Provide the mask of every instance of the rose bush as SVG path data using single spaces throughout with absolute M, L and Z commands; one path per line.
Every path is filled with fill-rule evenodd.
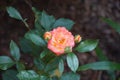
M 89 69 L 96 70 L 108 70 L 112 78 L 111 80 L 115 80 L 114 73 L 113 69 L 114 70 L 120 70 L 120 64 L 118 63 L 107 61 L 108 59 L 101 53 L 100 49 L 96 47 L 98 44 L 98 40 L 91 40 L 93 39 L 84 40 L 84 38 L 81 42 L 81 36 L 76 34 L 75 38 L 70 31 L 70 30 L 74 24 L 74 22 L 73 21 L 68 19 L 62 18 L 56 20 L 53 16 L 48 15 L 45 11 L 40 12 L 40 11 L 34 8 L 32 8 L 33 11 L 35 15 L 35 28 L 30 30 L 29 26 L 26 21 L 28 19 L 24 19 L 21 15 L 15 8 L 11 7 L 7 7 L 7 11 L 10 16 L 10 17 L 14 18 L 23 22 L 28 29 L 28 32 L 26 32 L 23 38 L 22 38 L 18 41 L 19 45 L 18 45 L 12 40 L 11 39 L 10 46 L 10 57 L 5 55 L 1 56 L 0 57 L 0 68 L 2 71 L 2 76 L 3 80 L 80 80 L 80 74 L 76 73 L 79 71 L 84 71 Z M 86 53 L 95 49 L 96 48 L 96 54 L 101 61 L 82 65 L 79 61 L 78 56 L 76 55 L 76 51 L 79 56 L 79 53 Z M 27 58 L 29 58 L 28 54 L 29 56 L 30 54 L 30 62 L 23 59 L 25 53 L 25 56 L 27 53 Z M 65 71 L 64 67 L 66 68 L 67 65 L 69 69 L 69 72 Z M 68 54 L 63 54 L 66 53 Z M 63 64 L 65 63 L 66 65 Z

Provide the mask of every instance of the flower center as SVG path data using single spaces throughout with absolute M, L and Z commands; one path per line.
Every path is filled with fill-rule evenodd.
M 64 44 L 65 40 L 63 37 L 62 39 L 58 40 L 59 45 L 60 44 Z

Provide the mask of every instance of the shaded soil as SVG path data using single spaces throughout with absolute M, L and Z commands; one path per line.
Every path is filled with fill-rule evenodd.
M 31 6 L 33 6 L 42 11 L 43 10 L 44 10 L 48 13 L 55 16 L 56 18 L 65 17 L 63 18 L 68 18 L 74 20 L 76 24 L 74 26 L 72 29 L 72 33 L 75 34 L 79 34 L 81 35 L 83 39 L 99 39 L 100 42 L 99 45 L 105 54 L 106 55 L 108 56 L 109 60 L 113 61 L 120 62 L 119 55 L 120 57 L 120 34 L 119 34 L 109 26 L 100 19 L 100 17 L 106 17 L 111 19 L 115 21 L 120 23 L 120 0 L 1 0 L 0 3 L 0 55 L 9 55 L 9 44 L 11 39 L 17 42 L 18 41 L 20 37 L 22 37 L 27 30 L 23 23 L 17 20 L 13 19 L 9 17 L 6 11 L 6 7 L 8 6 L 12 6 L 19 10 L 20 12 L 23 17 L 28 19 L 27 21 L 30 27 L 32 28 L 34 23 L 34 15 L 31 9 Z M 81 80 L 106 80 L 110 80 L 106 72 L 104 71 L 95 71 L 87 70 L 89 71 L 81 72 L 80 71 L 81 76 Z M 84 64 L 97 61 L 98 59 L 96 56 L 94 51 L 92 51 L 92 52 L 84 54 L 78 54 L 81 64 Z M 118 70 L 116 73 L 117 78 L 120 74 Z

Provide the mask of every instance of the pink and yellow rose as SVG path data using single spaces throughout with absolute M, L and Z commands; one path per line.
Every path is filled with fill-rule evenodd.
M 55 53 L 55 54 L 59 56 L 60 55 L 65 53 L 65 48 L 69 47 L 71 50 L 72 51 L 73 46 L 74 48 L 75 42 L 74 37 L 71 32 L 70 32 L 64 27 L 59 27 L 55 29 L 54 29 L 48 33 L 49 32 L 46 33 L 44 34 L 46 34 L 44 37 L 46 40 L 46 37 L 50 40 L 48 40 L 48 46 L 47 44 L 48 48 L 49 49 Z M 46 36 L 50 34 L 52 35 L 50 35 L 50 39 L 49 36 Z

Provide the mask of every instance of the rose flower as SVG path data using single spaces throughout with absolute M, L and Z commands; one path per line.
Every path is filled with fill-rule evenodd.
M 72 52 L 72 48 L 73 48 L 75 44 L 74 37 L 71 32 L 70 32 L 64 27 L 59 27 L 55 29 L 54 28 L 51 32 L 50 30 L 51 35 L 51 39 L 48 40 L 48 49 L 49 49 L 55 53 L 55 54 L 59 56 L 60 55 L 65 53 L 65 48 L 68 48 L 69 47 Z

